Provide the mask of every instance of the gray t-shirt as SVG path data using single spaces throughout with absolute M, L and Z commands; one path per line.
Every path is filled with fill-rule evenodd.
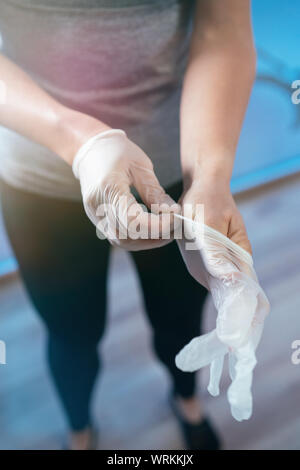
M 2 52 L 27 71 L 36 82 L 63 104 L 98 118 L 114 128 L 124 129 L 129 137 L 143 149 L 153 161 L 156 174 L 164 188 L 181 178 L 179 150 L 179 109 L 182 80 L 187 58 L 194 2 L 190 0 L 48 0 L 0 0 L 0 29 L 3 43 Z M 0 128 L 0 172 L 3 179 L 14 186 L 42 194 L 58 197 L 76 199 L 80 198 L 79 184 L 68 165 L 48 150 L 4 128 Z

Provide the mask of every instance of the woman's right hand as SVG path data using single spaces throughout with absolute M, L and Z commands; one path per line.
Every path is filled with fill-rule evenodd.
M 172 212 L 179 212 L 180 208 L 165 192 L 155 176 L 151 160 L 138 146 L 128 139 L 124 131 L 116 129 L 110 129 L 96 135 L 83 144 L 77 152 L 73 161 L 73 170 L 75 175 L 80 181 L 84 207 L 89 219 L 96 225 L 101 237 L 107 238 L 111 244 L 133 251 L 155 248 L 163 245 L 172 240 L 173 220 Z M 130 190 L 131 186 L 135 188 L 145 204 L 153 212 L 146 212 L 136 200 Z

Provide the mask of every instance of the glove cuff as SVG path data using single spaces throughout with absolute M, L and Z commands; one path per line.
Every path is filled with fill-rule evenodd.
M 73 158 L 72 169 L 74 174 L 77 179 L 79 179 L 79 168 L 80 164 L 85 157 L 87 153 L 96 141 L 101 139 L 103 138 L 110 137 L 116 135 L 122 135 L 126 136 L 126 132 L 120 129 L 110 129 L 105 131 L 104 131 L 97 134 L 88 139 L 79 149 L 75 155 L 74 160 Z

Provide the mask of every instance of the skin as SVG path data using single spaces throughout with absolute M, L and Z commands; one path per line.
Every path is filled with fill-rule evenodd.
M 184 187 L 181 203 L 204 204 L 205 212 L 205 223 L 219 231 L 251 253 L 251 248 L 241 214 L 238 210 L 230 191 L 230 181 L 237 144 L 244 116 L 255 75 L 256 56 L 253 42 L 248 0 L 197 0 L 196 11 L 188 64 L 185 75 L 180 112 L 181 140 L 181 157 Z M 76 152 L 84 142 L 97 133 L 109 129 L 106 124 L 92 117 L 65 107 L 42 90 L 24 71 L 0 54 L 0 79 L 6 84 L 6 100 L 0 106 L 0 124 L 7 127 L 44 146 L 51 150 L 71 165 Z M 177 398 L 178 408 L 189 422 L 200 422 L 202 414 L 202 405 L 195 396 L 186 400 Z M 88 446 L 90 431 L 88 429 L 70 435 L 71 448 L 82 449 Z
M 194 205 L 194 216 L 197 217 L 196 204 L 204 204 L 204 222 L 229 238 L 251 254 L 251 247 L 243 220 L 230 191 L 230 182 L 238 140 L 250 93 L 255 78 L 256 56 L 252 35 L 249 0 L 198 0 L 190 50 L 189 60 L 185 76 L 181 102 L 180 118 L 181 132 L 181 159 L 184 182 L 184 191 L 180 201 L 182 205 L 188 203 Z M 194 423 L 199 422 L 203 415 L 203 406 L 195 396 L 187 400 L 177 397 L 178 408 L 188 421 Z
M 249 0 L 198 0 L 194 27 L 191 42 L 189 61 L 185 75 L 180 111 L 181 133 L 181 158 L 184 181 L 184 192 L 180 203 L 204 204 L 204 219 L 206 224 L 214 228 L 251 253 L 251 248 L 242 217 L 237 208 L 230 191 L 230 181 L 238 139 L 252 86 L 255 77 L 256 57 L 251 28 Z

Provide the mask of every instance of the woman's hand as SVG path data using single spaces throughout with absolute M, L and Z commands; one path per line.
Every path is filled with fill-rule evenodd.
M 197 220 L 197 204 L 204 204 L 204 223 L 225 235 L 235 243 L 247 251 L 251 254 L 251 246 L 247 234 L 243 219 L 237 207 L 230 191 L 229 184 L 225 183 L 223 179 L 214 177 L 206 178 L 194 179 L 192 183 L 184 193 L 180 201 L 183 208 L 185 204 L 191 204 L 193 209 L 192 216 Z
M 168 197 L 156 178 L 151 161 L 143 151 L 126 137 L 123 131 L 113 131 L 109 126 L 95 118 L 62 105 L 37 85 L 30 76 L 11 61 L 0 54 L 1 79 L 5 89 L 5 99 L 0 104 L 0 124 L 17 132 L 47 148 L 73 166 L 76 175 L 80 180 L 85 210 L 99 230 L 103 229 L 110 242 L 130 250 L 139 250 L 157 247 L 165 244 L 172 240 L 172 216 L 170 216 L 170 205 L 175 204 L 175 210 L 179 211 L 178 206 Z M 155 209 L 158 213 L 147 213 L 137 202 L 129 190 L 133 185 L 149 209 L 152 204 L 164 205 Z M 97 213 L 98 209 L 105 209 L 106 213 Z M 106 138 L 100 138 L 100 134 L 106 134 Z
M 168 196 L 160 185 L 154 173 L 152 162 L 144 152 L 126 136 L 124 131 L 116 129 L 110 129 L 91 138 L 81 147 L 75 156 L 73 163 L 73 170 L 76 177 L 80 180 L 84 207 L 89 218 L 96 226 L 101 235 L 108 239 L 111 244 L 133 251 L 155 248 L 164 245 L 172 240 L 172 233 L 173 217 L 170 213 L 175 211 L 179 212 L 179 206 Z M 131 186 L 135 188 L 145 204 L 153 212 L 147 212 L 137 202 L 130 190 Z

